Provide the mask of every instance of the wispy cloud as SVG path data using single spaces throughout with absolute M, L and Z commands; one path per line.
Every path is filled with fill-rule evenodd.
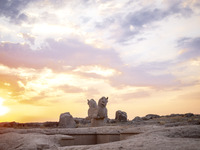
M 12 1 L 6 0 L 1 0 L 0 3 L 0 15 L 9 18 L 10 22 L 17 24 L 19 24 L 23 22 L 23 21 L 27 21 L 28 17 L 25 13 L 22 12 L 25 7 L 31 2 L 31 0 L 27 0 L 23 1 L 19 0 Z
M 180 59 L 186 60 L 191 59 L 196 59 L 200 57 L 200 37 L 195 37 L 197 38 L 181 38 L 178 42 L 178 47 L 183 51 L 180 51 Z
M 110 0 L 111 1 L 98 0 L 94 1 L 80 0 L 67 1 L 63 0 L 56 1 L 50 0 L 28 0 L 24 1 L 18 0 L 13 1 L 7 0 L 1 0 L 0 6 L 0 97 L 6 99 L 5 104 L 9 105 L 14 111 L 12 112 L 20 111 L 26 108 L 33 110 L 39 106 L 40 112 L 47 116 L 53 107 L 58 107 L 62 109 L 55 110 L 55 114 L 65 110 L 67 105 L 73 106 L 67 108 L 73 112 L 80 112 L 74 106 L 83 108 L 83 104 L 89 98 L 99 99 L 102 95 L 110 97 L 110 108 L 112 113 L 119 107 L 127 108 L 130 114 L 135 115 L 132 111 L 136 104 L 143 107 L 145 99 L 145 104 L 157 103 L 161 104 L 166 103 L 171 108 L 171 99 L 175 99 L 182 105 L 187 104 L 180 100 L 187 93 L 186 97 L 194 97 L 189 93 L 195 93 L 199 87 L 200 81 L 199 75 L 200 57 L 199 49 L 200 37 L 199 23 L 200 15 L 200 4 L 198 0 L 152 1 Z M 145 110 L 140 110 L 138 106 L 138 111 L 145 112 L 155 109 L 146 107 Z M 162 112 L 161 108 L 156 109 Z M 134 104 L 131 100 L 135 99 Z M 122 102 L 127 99 L 126 103 Z M 197 105 L 197 101 L 193 101 Z M 87 109 L 87 105 L 83 109 Z
M 120 95 L 122 99 L 126 100 L 124 101 L 137 99 L 143 98 L 147 98 L 151 96 L 149 95 L 151 95 L 149 91 L 140 90 L 140 91 L 133 92 L 129 93 L 127 93 Z
M 0 48 L 0 53 L 3 55 L 0 55 L 1 63 L 10 67 L 21 67 L 42 68 L 46 67 L 55 69 L 56 70 L 63 69 L 64 66 L 73 66 L 73 67 L 81 65 L 101 65 L 105 66 L 105 65 L 113 67 L 116 67 L 121 64 L 121 60 L 119 58 L 118 54 L 112 49 L 105 50 L 101 50 L 85 44 L 79 41 L 72 39 L 71 39 L 56 41 L 52 39 L 48 39 L 46 42 L 47 46 L 42 47 L 41 49 L 36 50 L 32 51 L 28 45 L 8 43 L 1 43 Z
M 122 74 L 116 76 L 111 78 L 111 83 L 115 86 L 123 86 L 127 85 L 132 86 L 146 86 L 154 88 L 162 89 L 174 87 L 179 85 L 179 83 L 174 75 L 170 74 L 171 73 L 156 74 L 152 74 L 148 71 L 145 70 L 145 68 L 143 68 L 139 66 L 140 67 L 134 67 L 128 68 L 125 67 Z M 148 69 L 150 69 L 149 67 Z M 152 70 L 151 72 L 153 72 Z
M 133 9 L 133 13 L 132 11 L 128 12 L 126 16 L 120 18 L 121 27 L 123 34 L 120 35 L 119 40 L 119 41 L 124 42 L 134 37 L 141 32 L 151 29 L 153 23 L 158 22 L 164 20 L 168 17 L 176 15 L 176 16 L 183 17 L 188 17 L 193 13 L 192 9 L 188 6 L 183 6 L 183 2 L 179 1 L 176 1 L 172 3 L 166 4 L 164 1 L 157 5 L 153 5 L 155 4 L 145 6 L 140 9 L 141 10 L 135 11 Z

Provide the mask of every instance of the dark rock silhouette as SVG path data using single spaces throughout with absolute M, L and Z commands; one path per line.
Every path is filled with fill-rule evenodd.
M 144 120 L 140 117 L 138 116 L 137 116 L 131 121 L 134 122 L 139 122 Z
M 147 120 L 156 118 L 160 118 L 160 116 L 155 114 L 149 114 L 145 116 Z
M 126 122 L 127 120 L 127 113 L 123 111 L 119 110 L 117 112 L 116 110 L 115 119 L 116 121 L 121 122 Z

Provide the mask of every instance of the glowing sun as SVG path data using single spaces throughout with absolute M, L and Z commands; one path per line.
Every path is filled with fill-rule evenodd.
M 9 108 L 6 107 L 2 105 L 4 100 L 4 99 L 0 97 L 0 116 L 1 116 L 7 113 L 8 111 L 9 113 Z

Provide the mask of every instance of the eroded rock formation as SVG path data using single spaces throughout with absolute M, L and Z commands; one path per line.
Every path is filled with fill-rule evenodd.
M 115 120 L 119 122 L 126 122 L 127 120 L 127 113 L 123 111 L 119 110 L 117 112 L 116 110 Z
M 60 116 L 59 123 L 59 127 L 64 128 L 75 128 L 76 126 L 76 124 L 72 116 L 69 112 L 65 112 L 67 113 L 62 113 Z

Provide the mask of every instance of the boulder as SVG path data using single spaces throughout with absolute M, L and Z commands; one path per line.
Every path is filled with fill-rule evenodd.
M 167 117 L 184 117 L 184 114 L 171 114 Z
M 145 116 L 147 119 L 147 120 L 156 118 L 160 118 L 160 116 L 155 114 L 149 114 Z
M 191 117 L 195 115 L 192 113 L 187 113 L 183 116 L 187 117 Z
M 110 124 L 116 123 L 116 120 L 114 119 L 110 119 L 108 118 L 106 123 L 112 123 Z
M 85 125 L 91 123 L 91 121 L 85 118 L 74 118 L 74 119 L 76 123 L 77 124 L 81 124 Z
M 58 127 L 58 122 L 47 122 L 49 121 L 43 123 L 44 128 L 45 127 L 52 128 L 54 128 Z
M 127 120 L 127 113 L 123 111 L 119 110 L 117 112 L 116 110 L 115 120 L 119 122 L 126 122 Z
M 75 128 L 76 126 L 76 124 L 72 116 L 69 112 L 65 112 L 67 113 L 63 113 L 60 115 L 59 124 L 58 126 L 62 128 Z
M 144 120 L 140 117 L 138 116 L 137 116 L 131 121 L 134 122 L 139 122 Z

